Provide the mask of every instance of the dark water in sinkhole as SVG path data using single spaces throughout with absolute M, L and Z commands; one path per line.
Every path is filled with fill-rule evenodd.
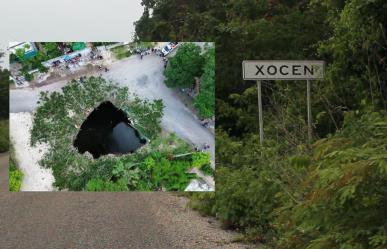
M 102 155 L 111 154 L 121 154 L 132 153 L 145 144 L 146 140 L 140 136 L 139 132 L 131 126 L 131 124 L 126 114 L 121 110 L 115 107 L 111 102 L 107 101 L 102 103 L 96 108 L 94 109 L 83 123 L 77 136 L 74 142 L 74 146 L 78 149 L 79 153 L 83 154 L 87 151 L 91 153 L 94 158 L 98 158 Z

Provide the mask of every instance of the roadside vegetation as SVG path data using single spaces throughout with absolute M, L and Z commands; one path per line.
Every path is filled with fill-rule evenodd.
M 9 190 L 13 192 L 17 192 L 20 191 L 23 179 L 23 175 L 22 171 L 18 169 L 18 165 L 16 160 L 13 147 L 12 148 L 12 144 L 10 149 L 9 166 Z
M 47 143 L 50 149 L 44 156 L 40 163 L 43 167 L 52 169 L 55 180 L 54 185 L 57 189 L 97 191 L 125 191 L 129 190 L 150 191 L 156 190 L 183 191 L 187 186 L 190 180 L 197 176 L 188 172 L 193 167 L 201 168 L 210 163 L 210 158 L 206 153 L 194 152 L 192 146 L 181 140 L 173 134 L 162 132 L 160 125 L 164 107 L 161 100 L 142 100 L 135 96 L 129 95 L 127 88 L 119 86 L 102 78 L 90 77 L 81 84 L 75 81 L 71 82 L 64 87 L 62 93 L 56 92 L 50 94 L 42 91 L 38 107 L 34 115 L 31 133 L 31 144 L 34 145 L 41 142 Z M 73 141 L 77 134 L 81 125 L 93 109 L 106 99 L 127 114 L 128 118 L 133 122 L 133 126 L 143 136 L 149 139 L 149 143 L 131 154 L 117 155 L 107 155 L 94 159 L 90 153 L 80 154 L 73 145 Z
M 128 57 L 132 54 L 131 53 L 129 49 L 129 46 L 125 45 L 121 45 L 123 46 L 119 46 L 112 49 L 111 50 L 116 59 L 120 60 Z
M 194 105 L 198 112 L 201 118 L 210 118 L 214 116 L 215 110 L 215 49 L 210 47 L 206 47 L 204 52 L 201 51 L 201 48 L 193 43 L 184 43 L 178 49 L 175 56 L 171 57 L 164 73 L 166 78 L 165 83 L 168 87 L 175 88 L 184 88 L 193 89 L 195 97 L 193 96 Z
M 0 67 L 0 152 L 5 152 L 9 150 L 9 120 L 8 122 L 9 116 L 9 86 L 10 82 L 9 77 L 9 71 Z M 0 57 L 4 56 L 0 53 Z
M 387 5 L 381 0 L 317 1 L 248 1 L 236 0 L 181 3 L 175 6 L 172 0 L 143 1 L 145 9 L 143 16 L 136 24 L 136 32 L 139 40 L 189 40 L 214 41 L 217 47 L 216 52 L 217 141 L 216 193 L 198 193 L 191 195 L 190 206 L 203 214 L 216 216 L 226 228 L 242 231 L 245 235 L 244 240 L 263 243 L 265 248 L 286 249 L 370 249 L 383 249 L 387 247 L 387 217 L 386 213 L 387 197 L 387 65 L 386 61 L 387 43 Z M 256 83 L 242 80 L 242 61 L 248 59 L 323 59 L 327 64 L 325 80 L 312 82 L 312 108 L 314 124 L 314 144 L 307 145 L 306 104 L 306 84 L 302 82 L 281 81 L 275 82 L 263 82 L 263 98 L 265 142 L 263 146 L 259 146 Z

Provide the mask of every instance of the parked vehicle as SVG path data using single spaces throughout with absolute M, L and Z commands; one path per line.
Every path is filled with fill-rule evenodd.
M 168 44 L 169 45 L 167 45 L 162 48 L 162 52 L 164 56 L 168 55 L 172 50 L 172 46 Z

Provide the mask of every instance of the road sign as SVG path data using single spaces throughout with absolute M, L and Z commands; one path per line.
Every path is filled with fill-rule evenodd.
M 310 80 L 324 79 L 325 61 L 301 61 L 279 60 L 247 60 L 242 62 L 243 76 L 244 80 L 257 80 L 258 109 L 260 141 L 261 146 L 263 143 L 263 128 L 262 107 L 261 84 L 261 80 L 307 80 L 307 105 L 308 127 L 308 143 L 312 143 L 312 124 L 311 101 L 311 85 Z
M 279 60 L 248 60 L 242 62 L 243 70 L 243 79 L 246 80 L 309 80 L 324 79 L 324 69 L 325 65 L 324 61 L 301 61 Z

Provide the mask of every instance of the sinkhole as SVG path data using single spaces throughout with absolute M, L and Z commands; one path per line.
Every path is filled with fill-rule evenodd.
M 91 112 L 87 118 L 82 124 L 73 145 L 77 148 L 79 153 L 83 154 L 87 151 L 91 153 L 94 158 L 98 158 L 102 155 L 111 154 L 123 154 L 132 153 L 142 146 L 146 143 L 146 139 L 142 138 L 138 131 L 133 127 L 125 112 L 113 105 L 110 101 L 102 102 L 102 103 Z

